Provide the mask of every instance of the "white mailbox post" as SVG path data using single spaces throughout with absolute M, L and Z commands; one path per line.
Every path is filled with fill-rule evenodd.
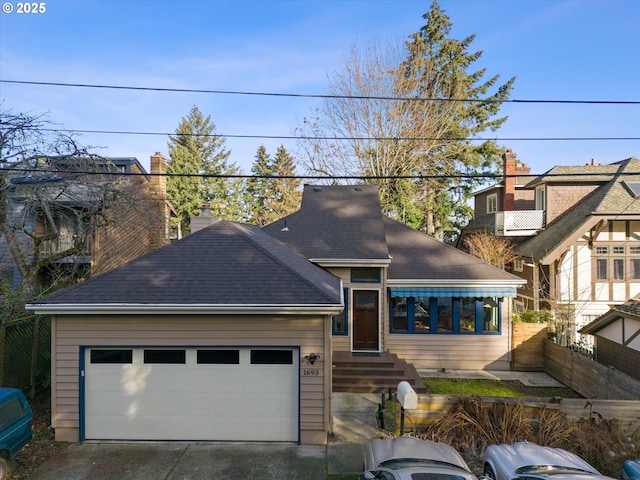
M 417 409 L 418 399 L 416 393 L 408 382 L 403 381 L 398 384 L 396 397 L 401 406 L 401 417 L 400 434 L 403 435 L 404 433 L 404 409 Z

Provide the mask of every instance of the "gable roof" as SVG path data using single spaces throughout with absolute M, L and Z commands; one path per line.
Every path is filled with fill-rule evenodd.
M 600 330 L 620 319 L 622 317 L 629 317 L 640 321 L 640 299 L 634 298 L 621 305 L 614 306 L 607 312 L 580 329 L 578 333 L 585 334 L 595 334 Z
M 535 236 L 517 239 L 515 253 L 523 257 L 536 259 L 548 263 L 556 259 L 558 255 L 566 249 L 566 245 L 576 240 L 601 220 L 616 219 L 622 219 L 626 216 L 631 215 L 635 216 L 640 215 L 640 196 L 636 197 L 629 185 L 640 180 L 640 159 L 630 158 L 607 166 L 607 172 L 616 171 L 609 176 L 607 182 L 597 188 L 570 209 L 558 217 Z M 600 167 L 590 166 L 581 168 L 595 169 Z
M 89 313 L 120 312 L 143 313 L 173 313 L 177 312 L 204 313 L 310 312 L 337 313 L 342 310 L 342 294 L 341 281 L 321 268 L 310 263 L 256 227 L 221 220 L 210 226 L 173 243 L 134 260 L 120 267 L 46 297 L 28 308 L 40 313 L 83 312 Z
M 300 209 L 296 212 L 264 227 L 264 231 L 288 245 L 295 251 L 314 263 L 325 266 L 371 264 L 388 265 L 389 257 L 377 187 L 372 185 L 315 186 L 305 184 Z
M 388 266 L 387 277 L 389 286 L 447 286 L 470 287 L 484 286 L 513 288 L 526 281 L 502 270 L 382 214 L 377 187 L 373 185 L 351 186 L 330 186 L 316 187 L 307 185 L 304 190 L 301 209 L 295 213 L 264 227 L 264 229 L 310 260 L 324 266 L 344 266 L 373 265 Z

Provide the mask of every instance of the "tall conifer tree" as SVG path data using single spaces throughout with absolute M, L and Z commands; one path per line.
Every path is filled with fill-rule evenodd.
M 170 136 L 168 144 L 170 159 L 167 168 L 167 196 L 178 213 L 177 228 L 180 236 L 189 232 L 191 216 L 200 214 L 203 206 L 208 203 L 214 216 L 236 220 L 239 215 L 238 189 L 235 182 L 223 176 L 237 174 L 239 169 L 227 160 L 231 152 L 225 148 L 225 139 L 215 134 L 215 125 L 209 116 L 204 116 L 195 105 L 186 117 L 182 118 L 174 136 Z

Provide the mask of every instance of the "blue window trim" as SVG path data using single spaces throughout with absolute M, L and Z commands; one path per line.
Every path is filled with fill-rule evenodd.
M 344 310 L 345 332 L 337 332 L 335 329 L 335 324 L 334 317 L 332 317 L 331 328 L 332 326 L 332 335 L 339 336 L 349 336 L 349 319 L 348 315 L 349 309 L 349 288 L 344 287 L 343 292 L 344 304 Z
M 389 333 L 396 335 L 410 334 L 417 335 L 441 335 L 445 334 L 468 335 L 502 335 L 502 306 L 503 298 L 497 298 L 497 304 L 498 326 L 497 331 L 483 331 L 483 301 L 485 297 L 475 297 L 475 331 L 462 331 L 460 327 L 460 297 L 452 297 L 452 330 L 437 330 L 437 297 L 429 297 L 430 324 L 430 331 L 416 331 L 414 318 L 415 306 L 415 297 L 405 297 L 407 302 L 407 331 L 395 331 L 393 328 L 393 307 L 392 302 L 388 302 L 389 308 L 388 316 L 389 322 Z
M 350 270 L 350 279 L 351 283 L 381 283 L 381 268 L 377 267 L 352 267 Z M 376 270 L 376 274 L 377 278 L 375 280 L 361 279 L 354 279 L 353 273 L 355 269 L 361 269 L 364 268 L 368 268 Z

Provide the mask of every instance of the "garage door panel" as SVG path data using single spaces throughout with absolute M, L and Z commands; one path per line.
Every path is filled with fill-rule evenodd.
M 99 419 L 102 433 L 109 439 L 116 440 L 175 440 L 264 441 L 291 441 L 291 437 L 298 437 L 296 428 L 291 427 L 287 417 L 274 417 L 266 421 L 261 420 L 259 425 L 250 423 L 243 417 L 218 417 L 214 419 L 187 417 L 146 416 L 135 421 L 135 426 L 119 417 L 106 417 Z M 128 432 L 127 437 L 123 436 L 123 432 Z
M 86 370 L 84 386 L 85 402 L 84 415 L 85 439 L 142 440 L 210 440 L 296 441 L 298 436 L 298 399 L 299 369 L 296 355 L 286 354 L 282 357 L 293 359 L 292 364 L 272 365 L 251 365 L 250 348 L 240 349 L 236 355 L 196 355 L 197 348 L 186 349 L 182 356 L 185 364 L 144 364 L 143 349 L 139 348 L 127 356 L 117 352 L 112 357 L 119 359 L 118 355 L 132 362 L 124 365 L 91 364 L 90 348 L 86 353 Z M 224 361 L 233 360 L 239 364 L 222 365 L 198 364 L 198 360 L 216 361 L 220 357 Z M 97 352 L 93 357 L 110 360 L 109 352 Z M 146 355 L 147 359 L 163 358 L 161 353 L 154 355 Z M 261 361 L 270 359 L 268 351 L 266 356 L 254 356 Z M 180 354 L 169 353 L 180 360 Z

